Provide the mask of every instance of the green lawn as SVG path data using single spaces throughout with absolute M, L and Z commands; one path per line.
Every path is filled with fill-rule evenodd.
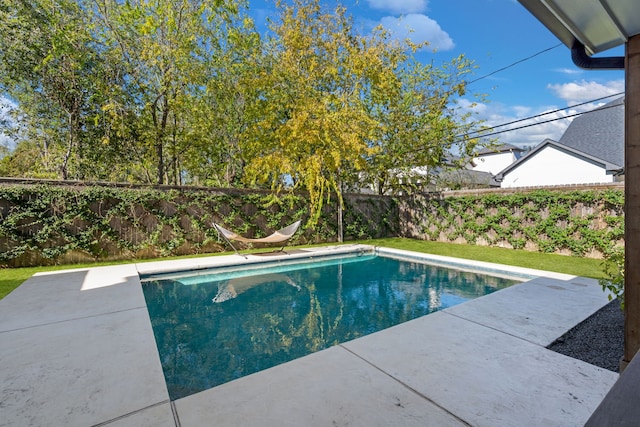
M 605 277 L 602 266 L 602 260 L 596 259 L 549 254 L 502 248 L 459 244 L 425 241 L 401 238 L 382 239 L 362 241 L 361 243 L 440 255 L 516 266 L 563 273 L 599 279 Z
M 461 258 L 538 269 L 594 278 L 604 278 L 601 260 L 524 251 L 520 250 L 424 241 L 401 238 L 381 239 L 361 241 L 357 243 L 367 244 Z M 5 296 L 34 274 L 38 272 L 52 271 L 75 268 L 81 268 L 137 262 L 153 261 L 155 260 L 131 260 L 116 262 L 107 262 L 41 267 L 17 268 L 9 268 L 0 270 L 0 299 Z M 209 255 L 193 255 L 188 257 L 196 257 L 229 254 L 229 252 Z M 174 257 L 169 259 L 188 258 L 186 257 Z

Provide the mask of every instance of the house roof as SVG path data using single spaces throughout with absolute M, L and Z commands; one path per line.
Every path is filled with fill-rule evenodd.
M 504 176 L 535 156 L 539 152 L 548 147 L 553 147 L 559 150 L 582 158 L 586 161 L 588 161 L 602 165 L 607 172 L 615 172 L 623 169 L 623 165 L 608 162 L 600 158 L 581 151 L 550 139 L 546 139 L 527 154 L 497 174 L 495 178 L 498 182 L 502 180 Z
M 508 173 L 533 157 L 538 152 L 548 146 L 553 146 L 562 151 L 573 154 L 586 160 L 600 164 L 609 172 L 621 171 L 624 167 L 624 96 L 582 115 L 574 119 L 558 142 L 550 139 L 544 141 L 528 153 L 496 175 L 496 180 L 500 181 Z
M 491 147 L 486 147 L 482 149 L 475 153 L 475 155 L 485 155 L 496 154 L 506 152 L 511 152 L 515 151 L 520 152 L 524 151 L 523 149 L 514 145 L 505 143 L 497 146 Z
M 624 97 L 621 97 L 591 112 L 581 115 L 573 120 L 559 141 L 563 145 L 607 162 L 623 167 L 624 163 Z
M 470 187 L 474 188 L 481 187 L 498 187 L 501 185 L 494 178 L 492 174 L 488 172 L 463 169 L 459 169 L 455 170 L 443 170 L 439 175 L 440 179 L 445 182 L 460 184 L 465 187 Z

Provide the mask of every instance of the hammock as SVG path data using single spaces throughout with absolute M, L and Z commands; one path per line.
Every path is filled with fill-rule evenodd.
M 246 238 L 215 223 L 213 224 L 219 234 L 225 239 L 238 255 L 240 255 L 231 242 L 231 240 L 247 243 L 279 243 L 287 241 L 295 234 L 301 223 L 301 221 L 299 220 L 286 227 L 276 231 L 272 234 L 263 238 Z M 284 252 L 284 246 L 279 250 Z

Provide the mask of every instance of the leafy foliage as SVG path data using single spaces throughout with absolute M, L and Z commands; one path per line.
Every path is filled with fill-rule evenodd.
M 393 69 L 371 69 L 380 63 L 378 57 L 385 55 L 384 46 L 377 43 L 368 44 L 366 39 L 355 34 L 343 7 L 337 7 L 333 13 L 322 12 L 318 1 L 296 1 L 290 6 L 277 2 L 281 12 L 280 21 L 271 27 L 276 36 L 269 41 L 263 65 L 252 84 L 260 94 L 254 98 L 252 115 L 255 119 L 248 128 L 245 137 L 245 155 L 248 161 L 246 172 L 249 180 L 254 183 L 268 183 L 274 190 L 279 190 L 290 181 L 292 190 L 301 187 L 308 191 L 311 201 L 311 223 L 317 223 L 324 199 L 332 193 L 338 194 L 339 202 L 343 203 L 341 183 L 346 173 L 364 169 L 364 158 L 372 151 L 366 142 L 374 136 L 376 124 L 364 109 L 363 100 L 369 96 L 372 74 L 383 80 L 393 78 Z
M 229 109 L 226 101 L 237 87 L 225 84 L 235 78 L 232 59 L 243 58 L 243 50 L 255 45 L 258 39 L 252 30 L 252 22 L 239 13 L 244 3 L 221 0 L 144 1 L 86 0 L 7 0 L 0 8 L 0 90 L 1 95 L 13 100 L 12 115 L 18 126 L 2 126 L 17 143 L 16 152 L 4 158 L 0 166 L 0 175 L 11 176 L 74 179 L 97 179 L 123 182 L 180 184 L 205 170 L 207 164 L 224 165 L 219 158 L 202 156 L 202 146 L 210 145 L 213 137 L 220 147 L 212 153 L 217 155 L 227 141 L 220 141 L 220 131 L 231 123 L 223 117 Z
M 267 184 L 274 190 L 305 188 L 311 199 L 311 222 L 315 223 L 324 201 L 335 193 L 341 205 L 343 189 L 370 186 L 383 195 L 389 187 L 389 174 L 398 175 L 400 170 L 418 166 L 440 166 L 452 147 L 457 144 L 460 152 L 469 152 L 478 141 L 471 139 L 459 141 L 454 136 L 477 123 L 461 124 L 469 117 L 457 117 L 454 98 L 466 94 L 465 75 L 473 69 L 471 63 L 462 57 L 440 67 L 422 65 L 410 54 L 423 46 L 394 41 L 381 27 L 368 36 L 359 35 L 343 6 L 329 10 L 323 8 L 318 0 L 297 0 L 289 4 L 277 2 L 280 12 L 279 19 L 272 24 L 273 37 L 268 40 L 256 74 L 247 85 L 257 91 L 250 99 L 250 121 L 245 133 L 243 153 L 247 161 L 246 178 L 252 184 Z
M 73 261 L 80 262 L 104 259 L 124 259 L 197 253 L 218 252 L 226 249 L 211 225 L 215 221 L 249 236 L 258 237 L 299 219 L 306 223 L 309 216 L 307 197 L 294 194 L 275 199 L 267 192 L 234 190 L 174 189 L 164 190 L 149 188 L 139 189 L 93 186 L 79 188 L 40 185 L 36 186 L 0 186 L 0 263 L 15 266 L 48 264 Z M 353 222 L 348 235 L 352 239 L 358 237 L 373 238 L 396 232 L 389 222 L 378 222 L 364 215 L 382 216 L 382 212 L 395 213 L 393 201 L 389 199 L 375 205 L 354 201 L 346 204 L 346 216 Z M 334 206 L 328 206 L 322 214 L 322 226 L 296 235 L 291 243 L 322 242 L 335 241 L 335 227 Z
M 14 139 L 24 143 L 18 146 L 18 155 L 5 157 L 3 161 L 5 172 L 15 175 L 40 177 L 81 178 L 88 174 L 93 156 L 104 152 L 96 142 L 97 127 L 94 118 L 100 108 L 100 100 L 97 93 L 100 80 L 105 74 L 89 32 L 90 25 L 80 2 L 71 0 L 32 0 L 28 1 L 6 0 L 0 8 L 0 32 L 4 35 L 0 40 L 0 92 L 14 101 L 10 110 L 19 125 L 5 127 L 5 131 Z
M 603 270 L 606 277 L 599 281 L 604 290 L 611 292 L 611 299 L 616 297 L 624 304 L 624 193 L 619 190 L 556 192 L 540 191 L 509 194 L 489 194 L 480 197 L 470 196 L 441 199 L 413 197 L 409 200 L 405 200 L 414 216 L 409 220 L 421 225 L 419 237 L 428 240 L 452 241 L 520 249 L 536 250 L 547 253 L 563 253 L 575 256 L 598 256 L 603 258 Z
M 620 303 L 621 308 L 624 308 L 624 282 L 625 258 L 624 247 L 620 246 L 610 247 L 605 255 L 605 260 L 603 263 L 603 270 L 606 278 L 598 280 L 604 291 L 610 292 L 609 296 L 609 300 L 617 298 Z
M 409 221 L 419 228 L 415 236 L 428 240 L 437 240 L 534 250 L 550 253 L 558 252 L 578 256 L 597 256 L 608 257 L 616 252 L 624 240 L 623 194 L 620 190 L 559 192 L 539 190 L 539 191 L 508 194 L 488 194 L 481 196 L 469 196 L 440 198 L 415 196 L 404 200 L 404 208 L 413 214 Z
M 441 66 L 423 65 L 412 56 L 421 46 L 394 41 L 381 27 L 370 34 L 360 34 L 342 5 L 330 9 L 317 0 L 276 1 L 280 15 L 263 38 L 257 32 L 245 9 L 247 3 L 224 0 L 162 0 L 151 2 L 139 0 L 6 0 L 0 8 L 0 70 L 0 95 L 12 100 L 12 113 L 16 126 L 0 123 L 17 144 L 16 149 L 0 160 L 0 175 L 182 185 L 186 184 L 239 187 L 304 190 L 310 194 L 310 225 L 318 222 L 324 204 L 337 194 L 338 211 L 345 209 L 342 193 L 361 185 L 374 186 L 381 195 L 390 187 L 389 174 L 419 166 L 438 167 L 455 144 L 461 153 L 467 153 L 478 141 L 455 137 L 478 125 L 456 110 L 456 99 L 467 94 L 465 77 L 474 67 L 463 56 Z

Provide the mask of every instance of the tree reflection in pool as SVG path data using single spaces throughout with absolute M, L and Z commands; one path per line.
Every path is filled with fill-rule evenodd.
M 512 285 L 514 280 L 374 255 L 292 265 L 289 269 L 281 264 L 272 270 L 267 268 L 254 272 L 243 271 L 222 275 L 205 275 L 143 281 L 143 288 L 170 397 L 174 400 L 315 352 L 466 301 Z

